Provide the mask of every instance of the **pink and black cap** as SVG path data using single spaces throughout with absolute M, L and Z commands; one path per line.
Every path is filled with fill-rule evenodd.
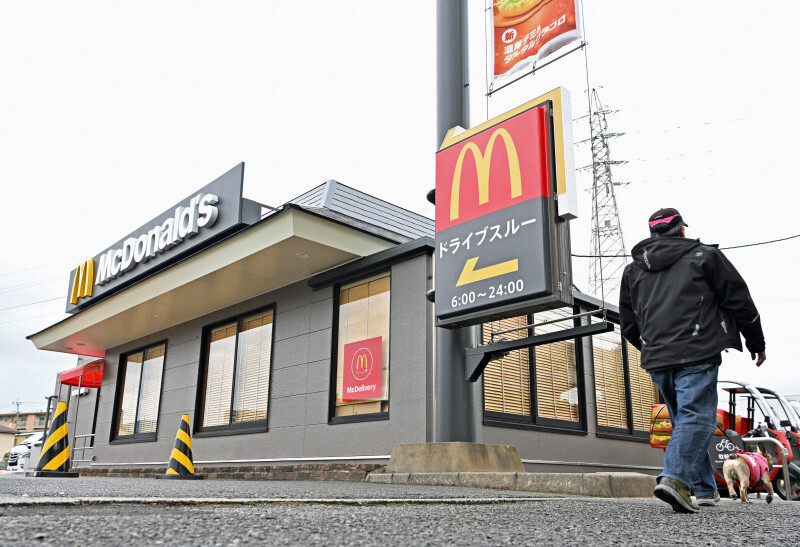
M 689 226 L 683 220 L 679 212 L 673 208 L 662 208 L 655 212 L 649 219 L 649 230 L 654 233 L 659 233 L 667 231 L 676 226 Z

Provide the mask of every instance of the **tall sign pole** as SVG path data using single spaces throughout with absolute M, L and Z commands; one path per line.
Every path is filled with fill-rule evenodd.
M 434 425 L 433 442 L 477 442 L 476 392 L 478 384 L 466 382 L 464 378 L 465 363 L 464 350 L 476 346 L 478 340 L 476 327 L 463 327 L 455 329 L 436 328 L 436 358 L 434 382 Z M 449 129 L 458 126 L 469 127 L 466 95 L 468 79 L 467 68 L 466 2 L 449 0 L 436 0 L 437 38 L 437 114 L 436 147 L 437 152 Z

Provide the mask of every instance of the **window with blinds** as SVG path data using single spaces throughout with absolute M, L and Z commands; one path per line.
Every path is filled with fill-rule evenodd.
M 341 286 L 338 293 L 337 344 L 337 360 L 335 386 L 336 387 L 333 418 L 388 413 L 389 393 L 389 325 L 390 303 L 390 274 L 386 272 L 357 282 Z M 345 346 L 352 343 L 377 338 L 381 338 L 381 385 L 380 396 L 367 399 L 351 400 L 343 400 Z
M 658 387 L 652 381 L 650 376 L 640 365 L 640 352 L 628 342 L 626 341 L 627 348 L 628 366 L 630 373 L 633 430 L 649 433 L 651 410 L 652 405 L 660 402 Z
M 116 431 L 115 438 L 129 438 L 147 440 L 155 440 L 157 426 L 166 344 L 162 343 L 124 356 L 120 368 L 121 392 L 116 413 Z
M 535 347 L 534 359 L 537 417 L 576 423 L 581 419 L 575 340 L 567 340 Z M 539 324 L 571 316 L 574 312 L 569 307 L 535 314 L 533 322 Z M 573 320 L 565 320 L 535 327 L 533 334 L 537 335 L 575 327 Z
M 532 416 L 530 376 L 530 347 L 510 352 L 507 356 L 489 363 L 483 372 L 484 402 L 484 410 L 488 411 L 525 416 Z M 483 345 L 492 342 L 492 334 L 528 325 L 528 316 L 521 316 L 491 322 L 483 324 L 482 331 Z M 509 340 L 520 339 L 529 336 L 529 329 L 521 329 L 514 331 L 496 335 L 494 339 L 496 341 L 502 338 Z
M 273 336 L 273 309 L 236 319 L 208 330 L 206 336 L 206 356 L 201 429 L 246 428 L 267 423 L 267 419 Z
M 625 382 L 625 371 L 622 344 L 623 340 L 618 326 L 614 325 L 614 331 L 592 337 L 592 348 L 597 414 L 597 425 L 603 427 L 628 429 L 628 400 Z
M 162 380 L 165 346 L 161 345 L 157 347 L 145 350 L 145 359 L 142 365 L 142 371 L 140 385 L 141 392 L 140 397 L 140 403 L 137 410 L 136 433 L 156 433 L 160 395 Z
M 484 393 L 484 410 L 491 420 L 499 420 L 511 424 L 515 422 L 573 429 L 583 427 L 579 379 L 579 370 L 574 341 L 568 340 L 513 351 L 503 358 L 490 362 L 483 373 Z M 494 341 L 503 338 L 510 340 L 524 338 L 533 334 L 538 335 L 574 327 L 573 313 L 570 307 L 536 314 L 532 317 L 522 316 L 485 323 L 482 329 L 483 344 L 489 343 L 494 332 Z M 531 324 L 539 326 L 502 333 L 501 332 Z M 558 319 L 564 320 L 553 323 L 547 323 Z
M 623 430 L 626 434 L 637 436 L 637 432 L 645 434 L 649 433 L 651 406 L 659 402 L 658 390 L 647 372 L 640 367 L 640 352 L 621 336 L 619 325 L 614 325 L 614 332 L 592 336 L 592 347 L 597 407 L 597 424 L 599 429 Z

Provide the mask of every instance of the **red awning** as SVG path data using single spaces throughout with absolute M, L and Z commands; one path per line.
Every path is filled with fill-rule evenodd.
M 97 388 L 101 387 L 104 364 L 104 360 L 100 359 L 76 367 L 72 369 L 60 373 L 59 380 L 61 384 L 73 386 L 77 386 L 89 388 Z

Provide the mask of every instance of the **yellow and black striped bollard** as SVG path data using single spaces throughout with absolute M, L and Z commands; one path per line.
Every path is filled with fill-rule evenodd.
M 47 477 L 74 478 L 79 477 L 79 472 L 70 472 L 70 453 L 68 439 L 67 406 L 65 402 L 59 402 L 53 419 L 49 428 L 45 442 L 42 447 L 41 455 L 35 471 L 27 472 L 26 477 Z
M 202 480 L 204 476 L 195 474 L 194 471 L 191 439 L 189 418 L 188 414 L 183 414 L 181 420 L 170 459 L 168 468 L 165 474 L 157 474 L 156 479 L 173 479 L 196 480 Z

